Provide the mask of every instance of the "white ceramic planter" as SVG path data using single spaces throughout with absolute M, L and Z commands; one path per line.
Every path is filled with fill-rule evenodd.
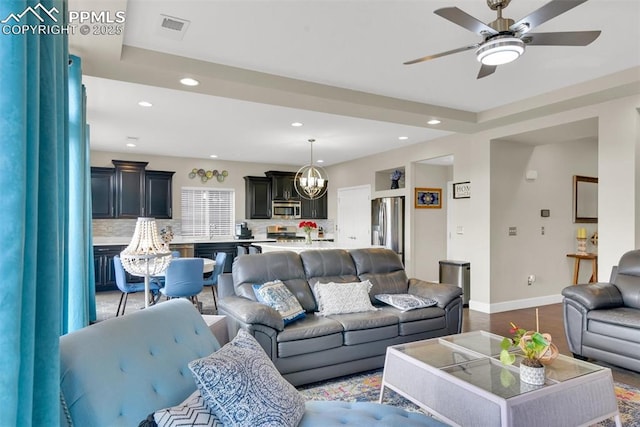
M 520 363 L 520 377 L 521 381 L 529 384 L 536 385 L 543 385 L 545 381 L 545 367 L 530 367 Z

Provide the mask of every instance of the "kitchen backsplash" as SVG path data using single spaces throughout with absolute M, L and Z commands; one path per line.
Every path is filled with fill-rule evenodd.
M 93 219 L 93 235 L 96 237 L 127 237 L 132 236 L 135 229 L 137 219 Z M 245 221 L 254 236 L 265 236 L 267 226 L 275 225 L 292 226 L 297 226 L 301 220 L 238 220 L 237 223 Z M 181 235 L 181 220 L 156 219 L 158 231 L 167 226 L 171 226 L 175 236 Z M 323 227 L 325 233 L 334 234 L 334 220 L 311 220 L 317 223 L 318 227 Z

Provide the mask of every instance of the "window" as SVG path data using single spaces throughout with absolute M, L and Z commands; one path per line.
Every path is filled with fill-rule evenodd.
M 234 216 L 235 208 L 234 204 L 235 196 L 235 191 L 232 189 L 211 189 L 187 187 L 182 187 L 181 192 L 182 222 L 182 235 L 192 237 L 229 237 L 234 235 Z

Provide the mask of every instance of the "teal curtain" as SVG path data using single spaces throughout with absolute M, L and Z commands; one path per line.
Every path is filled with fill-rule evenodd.
M 69 59 L 66 34 L 54 31 L 48 34 L 27 31 L 14 34 L 0 34 L 0 140 L 0 186 L 2 193 L 0 205 L 0 235 L 2 239 L 2 253 L 0 257 L 0 382 L 0 424 L 10 426 L 54 426 L 59 418 L 59 335 L 87 323 L 90 316 L 92 282 L 86 276 L 78 280 L 69 273 L 76 262 L 84 262 L 87 275 L 91 269 L 85 265 L 91 251 L 84 248 L 78 261 L 70 250 L 70 210 L 76 208 L 71 205 L 70 174 L 73 164 L 86 171 L 88 151 L 85 137 L 80 141 L 84 151 L 80 157 L 74 156 L 71 144 L 69 121 Z M 20 25 L 64 26 L 66 19 L 66 0 L 1 0 L 0 5 L 0 21 L 13 14 L 20 17 Z M 55 14 L 57 21 L 47 19 L 42 24 L 33 13 L 20 14 L 29 7 L 35 8 L 38 4 Z M 90 221 L 90 210 L 87 199 L 76 202 L 83 205 L 83 219 L 80 237 L 89 242 L 91 237 L 85 221 Z M 79 319 L 68 320 L 82 312 Z M 84 129 L 85 125 L 79 121 L 78 126 Z M 81 174 L 73 178 L 83 180 Z

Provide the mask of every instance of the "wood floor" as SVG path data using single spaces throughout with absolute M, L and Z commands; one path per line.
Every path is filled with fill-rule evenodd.
M 463 319 L 463 332 L 478 330 L 486 330 L 499 335 L 509 336 L 510 321 L 525 329 L 535 328 L 536 320 L 536 309 L 532 308 L 492 314 L 486 314 L 465 308 Z M 551 334 L 554 343 L 562 354 L 571 356 L 566 340 L 564 330 L 564 323 L 562 313 L 562 303 L 538 307 L 539 330 Z M 595 361 L 590 361 L 602 365 L 611 368 L 614 380 L 640 388 L 640 373 L 635 372 Z

